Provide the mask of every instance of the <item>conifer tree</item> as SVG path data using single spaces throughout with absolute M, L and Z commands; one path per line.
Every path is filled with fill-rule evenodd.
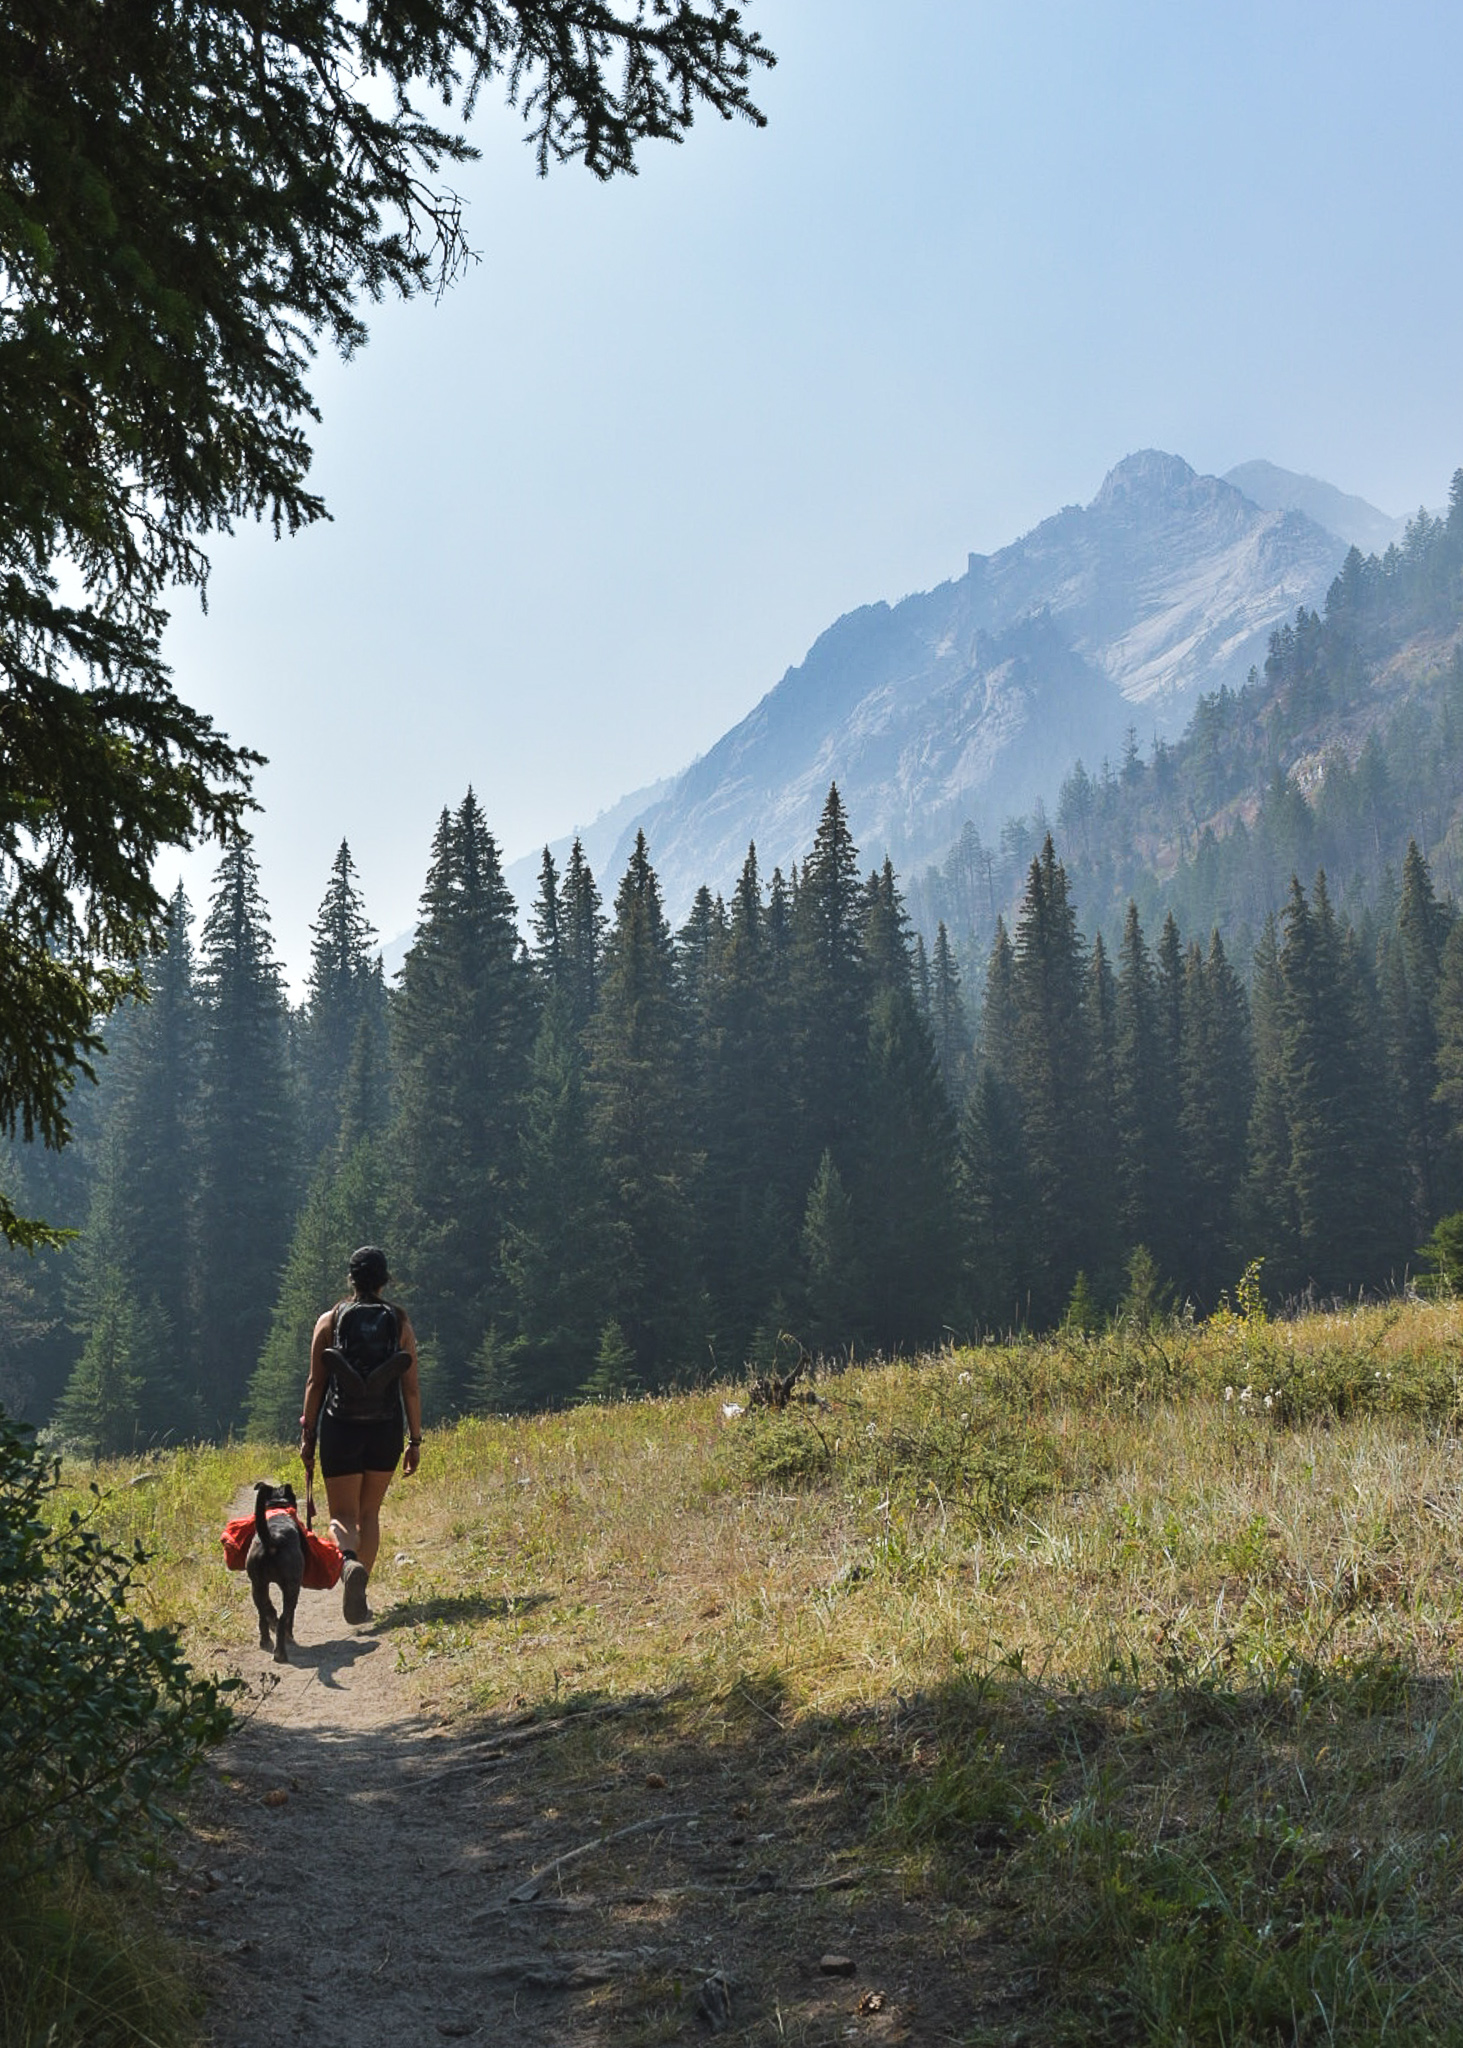
M 1086 1230 L 1085 1269 L 1089 1284 L 1104 1303 L 1115 1304 L 1120 1290 L 1123 1247 L 1118 1226 L 1118 1168 L 1116 1130 L 1116 990 L 1101 933 L 1094 937 L 1086 974 L 1084 1002 L 1089 1081 L 1085 1115 L 1089 1198 L 1093 1205 Z
M 1459 1152 L 1448 1143 L 1445 1112 L 1437 1099 L 1439 1046 L 1436 1013 L 1444 950 L 1453 919 L 1450 909 L 1435 897 L 1429 869 L 1414 840 L 1408 841 L 1393 944 L 1386 949 L 1383 979 L 1386 1047 L 1395 1087 L 1402 1149 L 1409 1187 L 1412 1238 L 1419 1243 L 1440 1215 L 1456 1206 L 1455 1197 L 1463 1197 L 1458 1174 Z
M 562 927 L 562 911 L 558 874 L 550 849 L 546 845 L 542 852 L 538 893 L 530 916 L 534 934 L 533 961 L 538 976 L 547 989 L 556 989 L 562 985 L 565 966 Z
M 976 1331 L 1006 1332 L 1031 1325 L 1032 1299 L 1036 1276 L 1034 1206 L 1026 1163 L 1019 1099 L 1014 1086 L 991 1065 L 981 1065 L 961 1120 L 958 1159 L 958 1215 L 962 1236 L 962 1273 L 967 1317 Z
M 581 1397 L 585 1402 L 610 1402 L 626 1400 L 642 1391 L 642 1384 L 637 1371 L 635 1352 L 617 1320 L 612 1318 L 604 1325 L 594 1370 L 580 1389 Z
M 598 978 L 604 942 L 605 923 L 599 891 L 577 836 L 572 845 L 559 894 L 560 942 L 564 974 L 575 1030 L 584 1031 L 598 1001 Z
M 593 1373 L 602 1334 L 604 1304 L 614 1296 L 623 1235 L 612 1217 L 602 1161 L 591 1135 L 581 1048 L 567 990 L 554 989 L 546 1000 L 530 1065 L 520 1136 L 518 1179 L 502 1250 L 514 1338 L 500 1341 L 497 1406 L 551 1407 L 570 1399 Z
M 164 1317 L 183 1379 L 190 1379 L 197 1350 L 199 1305 L 197 1175 L 200 1016 L 189 933 L 190 909 L 180 882 L 170 902 L 163 949 L 147 964 L 148 1002 L 128 1013 L 125 1027 L 114 1036 L 107 1090 L 107 1120 L 125 1199 L 112 1203 L 109 1223 L 116 1259 L 141 1302 L 156 1301 Z M 179 1434 L 189 1433 L 197 1417 L 180 1419 Z
M 1236 1268 L 1236 1207 L 1246 1167 L 1246 1137 L 1254 1088 L 1246 998 L 1215 930 L 1207 958 L 1192 944 L 1186 957 L 1180 1078 L 1180 1116 L 1175 1141 L 1183 1160 L 1188 1258 L 1179 1280 L 1203 1308 L 1212 1308 Z
M 851 1203 L 830 1151 L 824 1151 L 806 1202 L 801 1237 L 805 1273 L 806 1341 L 816 1355 L 833 1355 L 855 1344 L 863 1335 L 859 1312 L 864 1293 L 859 1270 L 859 1235 Z
M 1082 947 L 1064 873 L 1048 834 L 1039 858 L 1032 861 L 1015 939 L 1013 985 L 1016 1031 L 1013 1061 L 1033 1203 L 1033 1302 L 1039 1322 L 1057 1319 L 1079 1269 L 1088 1267 L 1098 1188 L 1091 1135 L 1090 1102 L 1092 1056 L 1085 1001 Z
M 1155 975 L 1135 902 L 1128 900 L 1114 990 L 1113 1109 L 1115 1140 L 1116 1212 L 1121 1243 L 1130 1251 L 1143 1245 L 1155 1259 L 1170 1246 L 1173 1234 L 1168 1212 L 1173 1198 L 1171 1157 L 1175 1132 L 1162 1119 L 1168 1092 L 1163 1071 L 1165 1053 L 1160 1031 Z
M 348 844 L 343 839 L 332 864 L 329 884 L 312 928 L 311 966 L 301 1027 L 302 1051 L 302 1156 L 313 1164 L 335 1139 L 350 1064 L 360 1029 L 369 1012 L 373 1029 L 384 1030 L 386 992 L 374 949 L 376 933 L 366 917 Z
M 717 1357 L 736 1363 L 745 1356 L 775 1297 L 787 1295 L 796 1277 L 797 1194 L 789 1185 L 787 1135 L 793 1108 L 785 1051 L 785 1002 L 769 907 L 763 905 L 755 846 L 750 846 L 732 898 L 717 972 L 700 1032 L 698 1142 L 705 1155 L 699 1202 L 702 1265 L 712 1302 Z
M 1291 1174 L 1291 1147 L 1286 1070 L 1285 990 L 1276 919 L 1267 916 L 1255 954 L 1251 983 L 1251 1021 L 1255 1084 L 1247 1135 L 1245 1177 L 1240 1191 L 1241 1265 L 1263 1258 L 1268 1283 L 1285 1289 L 1297 1285 L 1300 1262 L 1300 1226 Z
M 127 1277 L 117 1265 L 108 1264 L 92 1297 L 92 1316 L 81 1355 L 54 1413 L 54 1425 L 65 1444 L 94 1459 L 134 1453 L 148 1441 L 142 1417 L 148 1394 L 146 1368 L 152 1343 L 158 1341 L 156 1328 L 150 1335 L 145 1316 Z
M 1015 956 L 1003 917 L 998 915 L 988 963 L 980 1023 L 980 1061 L 983 1068 L 1014 1088 L 1016 1078 L 1018 1026 L 1015 986 Z
M 229 846 L 221 861 L 201 941 L 201 1078 L 199 1168 L 200 1357 L 198 1377 L 206 1428 L 218 1430 L 234 1422 L 266 1337 L 298 1194 L 296 1112 L 287 1069 L 287 1012 L 255 862 L 247 840 Z
M 1283 1070 L 1290 1144 L 1290 1174 L 1299 1229 L 1300 1281 L 1330 1295 L 1400 1276 L 1401 1264 L 1411 1247 L 1397 1212 L 1400 1207 L 1379 1046 L 1355 945 L 1343 937 L 1332 910 L 1323 872 L 1318 874 L 1309 905 L 1298 882 L 1293 882 L 1279 964 L 1283 993 Z
M 634 1353 L 641 1380 L 653 1389 L 701 1367 L 709 1315 L 695 1269 L 692 1192 L 697 1163 L 687 1141 L 689 1117 L 673 949 L 645 839 L 640 832 L 620 886 L 604 959 L 599 1004 L 590 1026 L 592 1121 L 625 1245 L 613 1299 L 617 1320 Z
M 360 1244 L 380 1242 L 387 1234 L 391 1181 L 384 1149 L 367 1138 L 343 1153 L 332 1149 L 321 1162 L 293 1231 L 267 1337 L 248 1390 L 247 1428 L 254 1439 L 294 1443 L 314 1327 L 322 1312 L 347 1296 L 349 1257 Z
M 926 1025 L 933 1029 L 933 993 L 930 963 L 922 932 L 916 931 L 913 936 L 911 955 L 912 986 L 920 1016 Z
M 191 1436 L 173 1383 L 171 1332 L 157 1300 L 140 1295 L 137 1276 L 127 1265 L 128 1205 L 118 1133 L 114 1125 L 104 1139 L 70 1294 L 71 1323 L 82 1349 L 55 1411 L 54 1423 L 66 1443 L 94 1459 L 130 1453 L 159 1438 Z
M 913 971 L 908 918 L 895 878 L 891 860 L 887 856 L 881 869 L 871 872 L 864 887 L 860 932 L 864 967 L 864 998 L 866 1005 L 887 989 L 913 993 Z
M 824 1150 L 841 1157 L 854 1138 L 864 1098 L 869 978 L 862 933 L 862 899 L 857 870 L 857 854 L 837 787 L 832 785 L 811 850 L 800 875 L 795 875 L 791 972 L 795 1061 L 799 1084 L 801 1129 L 796 1148 L 810 1184 Z
M 933 1341 L 950 1312 L 955 1295 L 954 1176 L 955 1125 L 930 1035 L 907 982 L 878 989 L 871 1006 L 868 1061 L 868 1109 L 858 1148 L 864 1302 L 862 1320 L 869 1339 L 886 1351 Z
M 1463 1149 L 1463 920 L 1457 920 L 1451 927 L 1440 956 L 1438 985 L 1434 999 L 1434 1027 L 1437 1040 L 1435 1102 L 1443 1120 L 1445 1142 L 1451 1154 Z
M 390 1125 L 392 1088 L 388 1006 L 382 962 L 378 956 L 369 966 L 361 1013 L 340 1093 L 334 1138 L 324 1157 L 344 1160 L 362 1141 L 382 1139 Z
M 1155 1202 L 1154 1239 L 1149 1246 L 1162 1272 L 1181 1279 L 1186 1267 L 1188 1250 L 1184 1227 L 1185 1190 L 1183 1185 L 1181 1148 L 1176 1141 L 1181 1109 L 1179 1083 L 1183 1047 L 1184 947 L 1177 920 L 1169 910 L 1161 928 L 1155 955 L 1155 1013 L 1157 1029 L 1156 1061 L 1148 1082 L 1153 1094 L 1153 1113 L 1163 1137 L 1156 1155 L 1152 1193 Z
M 943 919 L 937 927 L 929 981 L 929 995 L 926 1010 L 942 1079 L 951 1102 L 958 1107 L 963 1101 L 969 1079 L 971 1036 L 961 989 L 961 978 Z
M 406 958 L 392 1015 L 398 1103 L 389 1149 L 397 1183 L 400 1253 L 393 1254 L 412 1303 L 413 1322 L 437 1359 L 443 1393 L 449 1402 L 465 1395 L 469 1363 L 486 1331 L 503 1317 L 507 1300 L 499 1255 L 508 1218 L 509 1192 L 517 1176 L 519 1116 L 534 1026 L 530 967 L 519 951 L 514 903 L 503 879 L 497 847 L 470 788 L 456 812 L 439 819 L 414 943 Z

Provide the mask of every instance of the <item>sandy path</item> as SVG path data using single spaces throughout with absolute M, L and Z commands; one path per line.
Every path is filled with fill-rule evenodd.
M 210 1994 L 205 2036 L 217 2048 L 255 2048 L 273 2040 L 384 2043 L 400 2048 L 486 2034 L 511 2042 L 572 2042 L 588 2038 L 573 2023 L 574 1990 L 601 1979 L 615 1961 L 565 1951 L 503 1904 L 507 1890 L 532 1868 L 532 1829 L 506 1813 L 481 1748 L 436 1729 L 410 1710 L 391 1634 L 347 1628 L 335 1592 L 302 1595 L 292 1665 L 278 1668 L 258 1649 L 238 1659 L 260 1702 L 216 1757 L 194 1812 L 199 1833 L 187 1860 L 186 1931 L 205 1953 Z
M 361 1631 L 344 1624 L 338 1591 L 302 1595 L 291 1665 L 276 1667 L 254 1638 L 252 1607 L 217 1661 L 243 1672 L 250 1702 L 190 1801 L 191 1839 L 179 1860 L 178 1925 L 199 1958 L 209 2001 L 201 2033 L 211 2048 L 265 2048 L 274 2042 L 414 2048 L 491 2036 L 507 2048 L 597 2048 L 616 2039 L 706 2041 L 726 2020 L 731 2041 L 772 2031 L 807 2042 L 954 2040 L 978 1996 L 970 1957 L 933 1938 L 927 1906 L 882 1883 L 850 1895 L 835 1862 L 858 1847 L 858 1816 L 831 1817 L 821 1763 L 769 1714 L 757 1719 L 745 1746 L 708 1746 L 646 1700 L 547 1721 L 510 1708 L 449 1730 L 418 1710 L 397 1653 L 411 1644 L 409 1609 L 390 1605 Z M 578 1745 L 566 1768 L 561 1743 Z

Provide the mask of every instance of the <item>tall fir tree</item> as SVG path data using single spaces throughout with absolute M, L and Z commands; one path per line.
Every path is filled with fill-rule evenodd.
M 566 963 L 563 936 L 563 911 L 558 873 L 551 851 L 546 845 L 542 852 L 538 890 L 531 913 L 531 923 L 534 935 L 532 954 L 535 970 L 545 989 L 552 990 L 562 987 Z
M 807 1344 L 816 1356 L 834 1356 L 851 1347 L 864 1335 L 860 1318 L 866 1292 L 859 1266 L 860 1238 L 851 1202 L 830 1151 L 824 1150 L 806 1202 L 801 1235 L 804 1270 L 804 1332 Z
M 1129 899 L 1114 984 L 1113 1110 L 1115 1141 L 1116 1216 L 1123 1250 L 1130 1254 L 1142 1245 L 1156 1261 L 1163 1250 L 1172 1256 L 1172 1226 L 1174 1129 L 1164 1118 L 1170 1091 L 1164 1073 L 1166 1049 L 1160 1027 L 1156 978 L 1135 902 Z M 1176 1281 L 1180 1275 L 1170 1270 L 1166 1277 Z
M 483 1388 L 494 1410 L 556 1406 L 574 1397 L 594 1374 L 604 1326 L 606 1303 L 614 1298 L 625 1233 L 613 1215 L 603 1160 L 592 1135 L 581 1045 L 567 990 L 553 989 L 545 1002 L 530 1065 L 520 1138 L 518 1175 L 503 1248 L 512 1336 L 498 1339 L 491 1384 Z
M 1309 903 L 1298 881 L 1293 883 L 1279 958 L 1283 995 L 1283 1071 L 1290 1145 L 1290 1177 L 1299 1229 L 1297 1282 L 1329 1295 L 1399 1279 L 1410 1245 L 1405 1225 L 1377 1028 L 1354 941 L 1343 935 L 1330 904 L 1324 873 L 1319 873 Z
M 1266 1280 L 1272 1291 L 1296 1285 L 1300 1264 L 1300 1225 L 1291 1173 L 1291 1145 L 1286 1068 L 1286 1005 L 1277 922 L 1273 915 L 1266 919 L 1255 953 L 1251 979 L 1251 1017 L 1254 1087 L 1247 1133 L 1245 1172 L 1239 1195 L 1240 1265 L 1261 1258 L 1267 1266 Z
M 180 882 L 170 902 L 164 946 L 147 967 L 149 1001 L 132 1012 L 116 1043 L 108 1086 L 108 1121 L 126 1200 L 116 1204 L 112 1221 L 117 1255 L 140 1300 L 158 1302 L 175 1354 L 167 1369 L 168 1381 L 189 1384 L 195 1376 L 202 1291 L 198 1263 L 197 1173 L 199 1098 L 200 1016 L 189 930 L 190 907 Z M 180 1435 L 197 1429 L 197 1415 L 180 1418 Z
M 1064 871 L 1048 834 L 1040 856 L 1031 864 L 1015 937 L 1013 984 L 1016 1031 L 1013 1062 L 1033 1204 L 1033 1302 L 1038 1321 L 1056 1319 L 1080 1270 L 1091 1270 L 1100 1163 L 1095 1156 L 1091 1130 L 1092 1051 L 1084 991 L 1083 950 Z
M 868 1064 L 868 1108 L 858 1144 L 859 1184 L 856 1209 L 862 1244 L 863 1296 L 862 1321 L 869 1340 L 885 1351 L 933 1342 L 952 1312 L 957 1290 L 954 1185 L 955 1123 L 930 1035 L 908 981 L 878 988 L 870 1009 Z
M 824 1151 L 831 1150 L 835 1160 L 848 1154 L 864 1103 L 869 977 L 862 927 L 863 895 L 858 881 L 857 853 L 837 786 L 829 790 L 813 846 L 799 876 L 795 872 L 791 972 L 794 1041 L 791 1049 L 798 1077 L 801 1127 L 793 1139 L 808 1187 Z
M 704 1366 L 709 1314 L 694 1262 L 693 1184 L 698 1163 L 688 1144 L 689 1113 L 673 945 L 662 907 L 659 885 L 641 831 L 620 885 L 603 965 L 599 1004 L 590 1024 L 592 1124 L 604 1159 L 616 1216 L 625 1241 L 611 1306 L 645 1385 L 657 1388 L 687 1377 Z
M 87 1218 L 69 1292 L 70 1319 L 81 1351 L 52 1419 L 64 1442 L 93 1459 L 133 1453 L 158 1442 L 187 1440 L 196 1434 L 196 1418 L 179 1396 L 174 1380 L 172 1333 L 156 1296 L 144 1296 L 128 1260 L 128 1243 L 136 1241 L 119 1132 L 115 1123 L 103 1138 Z
M 311 930 L 311 964 L 300 1031 L 302 1153 L 312 1166 L 336 1140 L 344 1093 L 361 1025 L 368 1020 L 371 1032 L 384 1035 L 386 1000 L 375 944 L 377 936 L 366 915 L 349 846 L 343 839 L 332 863 L 328 886 Z
M 930 971 L 927 1013 L 941 1076 L 951 1103 L 958 1108 L 962 1104 L 970 1080 L 971 1034 L 961 987 L 961 976 L 943 919 L 937 926 Z
M 735 1367 L 749 1353 L 756 1330 L 767 1321 L 777 1298 L 787 1299 L 796 1276 L 797 1195 L 788 1173 L 786 1135 L 793 1112 L 785 1051 L 786 1005 L 768 906 L 763 905 L 755 846 L 750 846 L 731 899 L 717 973 L 703 1015 L 698 1073 L 697 1143 L 706 1159 L 698 1187 L 701 1261 L 711 1298 L 716 1355 Z
M 1386 1047 L 1394 1084 L 1410 1206 L 1410 1236 L 1419 1243 L 1439 1217 L 1463 1200 L 1458 1149 L 1449 1142 L 1446 1115 L 1437 1098 L 1439 1081 L 1437 1007 L 1444 951 L 1453 919 L 1450 908 L 1436 899 L 1428 865 L 1412 839 L 1405 855 L 1395 932 L 1381 964 Z
M 388 1160 L 380 1143 L 366 1138 L 343 1152 L 332 1148 L 321 1161 L 293 1231 L 263 1351 L 248 1387 L 247 1428 L 257 1441 L 295 1442 L 314 1326 L 322 1312 L 347 1296 L 350 1254 L 363 1243 L 379 1243 L 388 1231 L 391 1180 Z
M 957 1172 L 957 1215 L 961 1236 L 960 1264 L 964 1291 L 963 1314 L 974 1332 L 1004 1333 L 1031 1326 L 1035 1318 L 1034 1296 L 1039 1277 L 1033 1189 L 1026 1161 L 1020 1102 L 1015 1086 L 992 1065 L 982 1064 L 968 1096 L 960 1124 Z
M 564 985 L 568 991 L 575 1030 L 584 1031 L 597 1005 L 599 976 L 605 937 L 605 921 L 600 893 L 577 836 L 571 848 L 559 893 L 560 944 Z
M 407 955 L 392 1016 L 398 1107 L 389 1143 L 398 1200 L 394 1259 L 410 1297 L 413 1321 L 437 1362 L 439 1400 L 466 1400 L 471 1361 L 485 1335 L 505 1315 L 507 1296 L 500 1256 L 518 1164 L 519 1117 L 534 1029 L 532 971 L 519 949 L 514 901 L 504 882 L 498 850 L 471 788 L 454 814 L 443 813 L 436 830 L 415 940 Z
M 288 1071 L 286 1004 L 253 854 L 246 839 L 227 848 L 219 867 L 200 947 L 201 1028 L 199 1166 L 200 1345 L 197 1380 L 207 1427 L 217 1430 L 233 1425 L 263 1346 L 289 1237 L 299 1187 L 297 1113 Z
M 997 917 L 987 969 L 980 1022 L 979 1051 L 981 1068 L 1014 1088 L 1016 1081 L 1019 1034 L 1015 985 L 1015 955 L 1003 917 Z
M 1093 938 L 1084 991 L 1085 1021 L 1089 1063 L 1089 1083 L 1085 1119 L 1089 1202 L 1083 1270 L 1098 1301 L 1114 1306 L 1120 1293 L 1124 1250 L 1118 1212 L 1119 1177 L 1116 1132 L 1116 989 L 1101 933 Z
M 1202 1308 L 1211 1309 L 1236 1268 L 1237 1206 L 1246 1168 L 1246 1139 L 1254 1090 L 1248 1008 L 1243 987 L 1229 962 L 1217 930 L 1213 931 L 1207 957 L 1193 944 L 1186 955 L 1180 1073 L 1180 1111 L 1175 1143 L 1183 1162 L 1184 1208 L 1188 1253 L 1184 1270 L 1174 1277 Z

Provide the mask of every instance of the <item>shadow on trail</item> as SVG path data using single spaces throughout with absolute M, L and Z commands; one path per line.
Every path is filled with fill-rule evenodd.
M 313 1671 L 319 1683 L 327 1688 L 339 1690 L 340 1675 L 348 1672 L 364 1658 L 376 1652 L 381 1646 L 370 1636 L 360 1636 L 311 1644 L 294 1641 L 290 1647 L 290 1662 L 293 1667 Z M 280 1667 L 270 1666 L 277 1671 Z
M 375 1619 L 374 1626 L 379 1634 L 404 1627 L 438 1623 L 464 1623 L 478 1621 L 505 1621 L 549 1603 L 556 1597 L 547 1591 L 508 1596 L 456 1595 L 394 1602 Z

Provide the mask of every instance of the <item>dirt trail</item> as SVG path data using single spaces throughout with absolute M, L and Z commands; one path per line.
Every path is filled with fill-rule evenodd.
M 565 2009 L 564 1995 L 634 1961 L 549 1949 L 532 1929 L 509 1931 L 493 1908 L 531 1869 L 532 1848 L 513 1854 L 490 1813 L 491 1771 L 473 1749 L 410 1711 L 391 1634 L 346 1628 L 333 1592 L 302 1595 L 292 1665 L 277 1668 L 262 1651 L 239 1658 L 258 1704 L 218 1755 L 194 1810 L 197 1829 L 185 1883 L 186 1930 L 207 1956 L 210 1997 L 205 2037 L 218 2048 L 249 2048 L 294 2038 L 406 2047 L 489 2034 L 508 2043 L 588 2040 Z
M 371 1626 L 349 1629 L 336 1592 L 303 1594 L 290 1666 L 278 1666 L 252 1642 L 219 1646 L 219 1659 L 244 1673 L 251 1704 L 190 1803 L 192 1833 L 178 1883 L 179 1928 L 201 1959 L 209 2001 L 203 2032 L 211 2048 L 295 2042 L 412 2048 L 490 2036 L 506 2048 L 589 2048 L 628 2038 L 650 2042 L 783 2038 L 792 2019 L 803 2042 L 951 2040 L 972 2003 L 971 1959 L 932 1939 L 928 1911 L 886 1883 L 859 1888 L 833 1861 L 858 1835 L 817 1821 L 829 1803 L 816 1763 L 800 1756 L 761 1709 L 757 1741 L 741 1761 L 687 1736 L 655 1700 L 625 1700 L 549 1722 L 506 1707 L 463 1730 L 440 1727 L 416 1710 L 397 1650 L 410 1644 L 411 1610 L 386 1602 Z M 828 1952 L 847 1950 L 846 1962 L 830 1973 Z

